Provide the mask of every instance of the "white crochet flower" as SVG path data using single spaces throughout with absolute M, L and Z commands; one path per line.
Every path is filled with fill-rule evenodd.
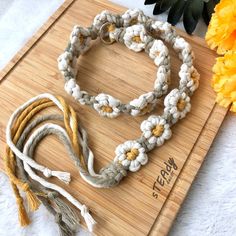
M 124 19 L 124 27 L 126 27 L 136 24 L 140 23 L 142 24 L 147 21 L 148 17 L 144 15 L 143 11 L 142 11 L 138 9 L 131 9 L 127 10 L 122 16 L 123 21 Z
M 169 53 L 167 48 L 161 40 L 154 40 L 154 42 L 149 51 L 149 57 L 153 59 L 155 64 L 158 66 L 165 65 L 169 65 L 168 56 Z
M 66 92 L 70 95 L 72 95 L 76 101 L 77 100 L 80 99 L 82 94 L 80 88 L 78 84 L 76 84 L 76 80 L 75 79 L 71 79 L 66 82 L 64 87 Z
M 165 107 L 164 112 L 169 113 L 170 113 L 175 120 L 172 122 L 176 122 L 177 119 L 181 119 L 185 117 L 187 113 L 191 110 L 190 98 L 185 92 L 181 92 L 177 89 L 173 89 L 165 98 L 164 103 Z
M 126 142 L 118 146 L 115 151 L 116 155 L 114 161 L 117 162 L 121 163 L 125 168 L 131 170 L 129 171 L 135 172 L 139 170 L 141 166 L 141 165 L 145 165 L 148 161 L 148 157 L 146 153 L 145 154 L 145 150 L 141 145 L 141 144 L 135 141 L 126 141 Z
M 154 87 L 155 91 L 158 93 L 158 97 L 160 97 L 164 94 L 166 94 L 168 90 L 168 86 L 170 82 L 170 71 L 169 67 L 167 67 L 162 65 L 158 67 L 157 72 L 157 79 L 155 80 Z
M 140 98 L 135 99 L 129 103 L 131 104 L 129 105 L 136 107 L 133 109 L 131 109 L 131 115 L 134 116 L 142 115 L 148 113 L 152 111 L 155 106 L 157 102 L 156 96 L 155 98 L 153 91 L 148 93 L 144 94 L 139 97 Z
M 74 26 L 73 30 L 70 36 L 70 41 L 71 45 L 75 46 L 76 49 L 82 54 L 86 52 L 89 48 L 90 43 L 91 39 L 89 30 L 85 28 L 79 27 L 81 26 L 75 25 L 77 26 Z
M 95 98 L 94 108 L 98 111 L 100 115 L 105 116 L 111 118 L 117 117 L 120 113 L 120 109 L 118 108 L 121 103 L 120 101 L 107 94 L 101 93 L 102 94 L 98 94 Z
M 114 23 L 116 24 L 118 20 L 118 15 L 108 11 L 109 10 L 103 10 L 100 14 L 96 15 L 93 22 L 93 26 L 99 31 L 103 24 L 108 23 L 106 22 Z
M 146 31 L 144 26 L 142 25 L 134 25 L 127 28 L 126 29 L 124 36 L 124 42 L 127 47 L 132 50 L 136 52 L 142 51 L 145 47 L 145 43 L 149 37 Z
M 199 80 L 200 76 L 196 69 L 192 66 L 190 68 L 187 64 L 183 64 L 181 67 L 179 74 L 180 78 L 180 88 L 187 88 L 192 93 L 198 88 L 199 84 Z
M 153 116 L 155 115 L 151 116 L 146 120 L 145 120 L 142 122 L 140 127 L 143 133 L 143 135 L 147 140 L 150 144 L 156 144 L 157 146 L 161 146 L 164 142 L 164 141 L 169 139 L 171 137 L 172 133 L 169 125 L 165 119 L 160 116 Z
M 75 79 L 71 79 L 69 80 L 65 83 L 65 84 L 64 88 L 67 93 L 73 97 L 76 101 L 81 102 L 79 103 L 83 105 L 87 104 L 88 101 L 87 101 L 86 97 L 82 97 L 89 94 L 85 91 L 81 91 L 80 88 L 81 87 L 77 84 Z
M 179 36 L 176 37 L 173 47 L 175 49 L 173 50 L 180 51 L 189 46 L 188 42 L 183 38 Z
M 166 42 L 170 42 L 171 39 L 175 32 L 173 32 L 173 27 L 167 22 L 157 21 L 153 21 L 152 26 L 151 24 L 152 29 L 156 30 L 155 31 L 155 35 L 156 33 L 160 38 L 165 40 Z
M 58 64 L 58 68 L 61 72 L 63 75 L 67 72 L 73 72 L 74 75 L 74 70 L 71 66 L 71 65 L 73 58 L 72 53 L 67 51 L 64 52 L 59 56 L 57 60 Z

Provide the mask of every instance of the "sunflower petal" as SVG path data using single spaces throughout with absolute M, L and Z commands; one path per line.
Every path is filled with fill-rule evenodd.
M 233 104 L 233 111 L 235 111 L 236 99 L 236 52 L 232 51 L 228 51 L 224 56 L 220 57 L 217 58 L 216 63 L 213 68 L 214 76 L 213 74 L 212 82 L 212 86 L 216 93 L 217 93 L 216 102 L 218 103 L 222 106 L 227 107 L 231 104 Z
M 236 50 L 236 1 L 234 0 L 221 0 L 215 7 L 214 9 L 215 11 L 212 15 L 206 36 L 205 38 L 208 44 L 211 49 L 217 49 L 217 53 L 219 54 L 223 54 L 227 52 L 229 50 Z M 218 0 L 214 0 L 215 4 Z

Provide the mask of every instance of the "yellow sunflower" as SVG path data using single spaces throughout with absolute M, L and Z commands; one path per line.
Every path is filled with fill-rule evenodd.
M 225 107 L 227 107 L 231 104 L 232 104 L 231 109 L 231 111 L 236 112 L 236 51 L 228 51 L 225 55 L 216 59 L 216 63 L 213 68 L 214 75 L 213 76 L 212 85 L 214 89 L 217 93 L 217 96 L 216 101 L 221 105 Z
M 219 4 L 216 5 L 215 9 L 215 13 L 213 13 L 206 35 L 206 40 L 211 49 L 216 49 L 217 47 L 217 53 L 219 54 L 223 54 L 227 52 L 225 51 L 232 50 L 236 50 L 236 0 L 221 0 Z

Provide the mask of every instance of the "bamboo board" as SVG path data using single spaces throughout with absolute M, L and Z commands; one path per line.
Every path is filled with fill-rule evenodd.
M 66 157 L 66 153 L 55 137 L 48 137 L 40 145 L 37 151 L 37 160 L 54 169 L 71 171 L 73 180 L 69 186 L 63 186 L 78 199 L 89 206 L 98 223 L 94 234 L 101 235 L 166 235 L 211 144 L 227 111 L 215 105 L 213 92 L 210 86 L 211 70 L 215 55 L 206 46 L 203 40 L 197 37 L 190 37 L 181 31 L 181 33 L 192 45 L 197 59 L 195 65 L 201 75 L 201 86 L 192 99 L 192 111 L 187 118 L 177 124 L 173 129 L 173 138 L 163 146 L 149 153 L 149 163 L 137 173 L 131 174 L 117 187 L 104 190 L 94 188 L 85 183 L 81 178 L 70 160 Z M 88 1 L 84 0 L 69 0 L 64 3 L 42 28 L 17 55 L 1 73 L 0 94 L 0 126 L 1 130 L 0 141 L 0 155 L 4 156 L 5 134 L 5 126 L 10 115 L 17 107 L 28 99 L 40 93 L 48 92 L 63 95 L 72 106 L 76 109 L 83 124 L 88 131 L 91 149 L 95 152 L 97 169 L 105 165 L 113 159 L 115 146 L 129 139 L 134 139 L 140 136 L 139 124 L 148 116 L 136 118 L 124 115 L 112 120 L 99 117 L 95 111 L 88 107 L 77 105 L 64 91 L 64 82 L 57 69 L 56 59 L 66 46 L 71 29 L 76 23 L 85 26 L 90 25 L 93 17 L 104 9 L 122 13 L 125 9 L 103 0 Z M 127 50 L 123 45 L 115 44 L 109 46 L 101 44 L 99 41 L 94 44 L 92 49 L 78 62 L 80 67 L 79 78 L 81 87 L 91 93 L 106 92 L 126 102 L 151 89 L 155 76 L 155 66 L 145 53 L 135 53 Z M 156 179 L 165 168 L 169 158 L 173 158 L 178 168 L 171 170 L 170 177 L 163 187 L 157 185 Z M 176 57 L 172 50 L 172 81 L 177 78 L 180 62 Z M 158 111 L 162 110 L 161 105 Z

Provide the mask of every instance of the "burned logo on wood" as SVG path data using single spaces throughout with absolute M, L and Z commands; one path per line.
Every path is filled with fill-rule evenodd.
M 167 184 L 171 184 L 170 183 L 174 175 L 174 171 L 178 169 L 178 167 L 176 163 L 175 162 L 174 158 L 171 157 L 167 160 L 169 161 L 165 161 L 163 166 L 160 171 L 158 176 L 153 184 L 153 191 L 152 196 L 157 199 L 160 193 L 162 188 Z

